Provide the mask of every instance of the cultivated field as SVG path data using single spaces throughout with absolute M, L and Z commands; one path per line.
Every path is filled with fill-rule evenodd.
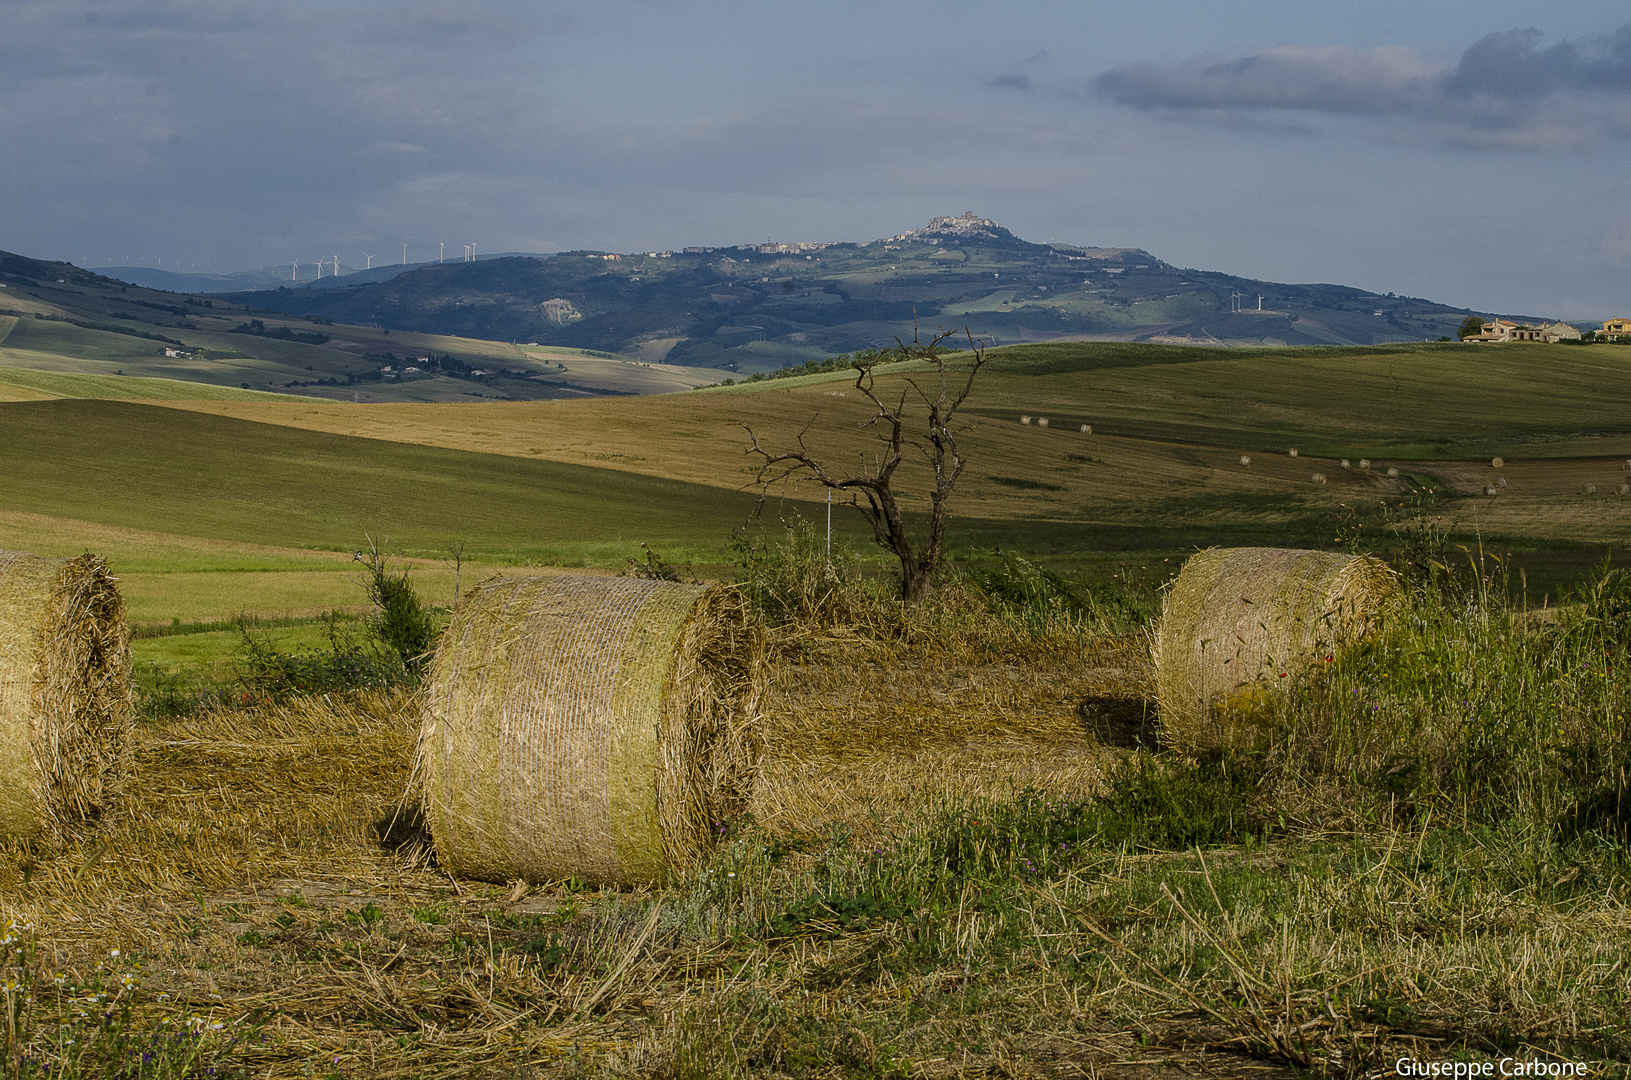
M 921 610 L 900 609 L 852 514 L 840 507 L 835 577 L 820 550 L 824 508 L 807 484 L 731 547 L 754 502 L 743 423 L 782 447 L 799 435 L 840 461 L 874 448 L 865 403 L 842 375 L 616 400 L 404 405 L 233 398 L 115 400 L 127 377 L 17 376 L 0 418 L 0 548 L 107 556 L 128 602 L 143 699 L 126 812 L 60 850 L 0 849 L 0 918 L 16 921 L 6 1068 L 92 1075 L 150 1055 L 136 1075 L 717 1077 L 1383 1075 L 1397 1058 L 1584 1062 L 1594 1077 L 1627 1074 L 1626 690 L 1631 583 L 1610 572 L 1589 599 L 1549 609 L 1626 534 L 1631 445 L 1620 351 L 1608 347 L 1232 353 L 1078 345 L 999 352 L 977 386 L 955 531 L 957 574 Z M 400 804 L 411 772 L 416 703 L 410 685 L 289 694 L 246 667 L 248 643 L 296 657 L 369 646 L 359 549 L 388 537 L 426 605 L 446 611 L 459 588 L 494 573 L 620 571 L 649 544 L 690 576 L 745 578 L 773 637 L 760 782 L 747 818 L 723 823 L 715 858 L 661 888 L 454 880 L 435 867 Z M 1338 543 L 1395 553 L 1411 579 L 1409 615 L 1374 650 L 1344 658 L 1281 711 L 1256 716 L 1273 738 L 1225 756 L 1163 753 L 1146 640 L 1164 583 L 1197 543 Z M 1465 570 L 1479 543 L 1516 558 Z M 774 518 L 795 508 L 817 531 L 785 533 Z

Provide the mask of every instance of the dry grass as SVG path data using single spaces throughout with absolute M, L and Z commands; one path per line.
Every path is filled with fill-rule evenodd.
M 321 698 L 140 728 L 128 813 L 103 833 L 44 860 L 10 849 L 0 861 L 0 917 L 34 922 L 40 945 L 39 1032 L 73 1011 L 49 986 L 52 971 L 79 985 L 129 974 L 133 1027 L 203 1015 L 249 1037 L 225 1062 L 248 1076 L 875 1077 L 1292 1076 L 1294 1067 L 1340 1076 L 1372 1076 L 1401 1054 L 1431 1059 L 1450 1053 L 1470 1029 L 1553 1047 L 1612 1040 L 1630 1002 L 1621 957 L 1631 920 L 1622 886 L 1592 887 L 1565 904 L 1509 887 L 1522 856 L 1494 844 L 1477 856 L 1496 869 L 1467 875 L 1419 834 L 1396 830 L 1333 842 L 1313 836 L 1192 855 L 1094 851 L 1059 873 L 956 878 L 934 899 L 844 928 L 810 897 L 865 896 L 884 882 L 947 881 L 935 836 L 1003 837 L 972 817 L 1005 812 L 1015 790 L 1037 784 L 1054 800 L 1102 789 L 1104 764 L 1143 733 L 1112 705 L 1148 696 L 1151 680 L 1140 640 L 1040 639 L 990 626 L 961 634 L 785 634 L 777 645 L 766 706 L 768 763 L 752 809 L 760 824 L 728 838 L 704 871 L 666 890 L 592 891 L 571 880 L 529 889 L 460 882 L 425 864 L 411 828 L 388 830 L 409 772 L 416 703 L 404 697 Z
M 1093 728 L 1101 716 L 1084 717 L 1084 702 L 1143 702 L 1149 687 L 1148 659 L 1140 641 L 1090 641 L 1074 647 L 1042 647 L 1018 637 L 982 648 L 945 649 L 942 638 L 930 637 L 893 647 L 853 635 L 799 642 L 774 669 L 766 701 L 766 769 L 751 806 L 757 819 L 774 832 L 802 833 L 815 826 L 848 828 L 863 843 L 883 843 L 915 827 L 924 805 L 1038 787 L 1065 793 L 1091 794 L 1101 783 L 1104 745 Z

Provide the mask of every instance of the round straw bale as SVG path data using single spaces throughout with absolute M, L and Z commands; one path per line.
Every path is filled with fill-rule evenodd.
M 133 722 L 129 633 L 116 581 L 100 559 L 88 554 L 72 560 L 40 558 L 23 552 L 0 551 L 0 838 L 53 843 L 68 839 L 114 810 L 129 770 Z
M 1288 450 L 1288 456 L 1292 458 L 1298 457 L 1298 452 L 1296 448 L 1292 448 Z
M 1079 427 L 1082 434 L 1092 434 L 1092 427 L 1088 424 L 1083 424 Z M 1628 466 L 1631 466 L 1631 462 L 1628 462 Z
M 1396 478 L 1399 474 L 1398 468 L 1394 467 L 1389 467 L 1386 472 L 1386 475 L 1391 478 Z
M 1248 455 L 1240 455 L 1240 465 L 1249 467 L 1251 463 L 1251 457 Z
M 1498 488 L 1494 485 L 1486 485 L 1484 489 L 1484 494 L 1487 496 L 1493 496 L 1497 494 Z
M 1049 427 L 1049 419 L 1045 417 L 1038 418 L 1036 422 L 1038 427 L 1045 428 Z
M 1358 467 L 1362 470 L 1369 470 L 1371 464 L 1369 459 L 1362 459 L 1359 460 Z
M 1376 558 L 1301 550 L 1261 548 L 1210 549 L 1191 556 L 1167 593 L 1153 647 L 1158 701 L 1164 737 L 1172 746 L 1187 749 L 1233 741 L 1249 734 L 1260 706 L 1273 695 L 1284 694 L 1332 656 L 1371 637 L 1401 594 L 1396 575 Z
M 744 810 L 759 764 L 758 700 L 762 689 L 763 637 L 738 590 L 635 579 L 560 576 L 493 579 L 464 596 L 432 659 L 417 752 L 421 804 L 439 861 L 451 873 L 490 881 L 580 879 L 604 885 L 665 881 L 707 852 L 722 822 Z
M 1021 415 L 1020 422 L 1023 425 L 1030 425 L 1032 418 L 1028 415 Z
M 1491 464 L 1493 468 L 1502 468 L 1504 465 L 1504 459 L 1501 457 L 1496 457 L 1492 459 Z
M 1350 469 L 1350 463 L 1349 459 L 1344 458 L 1340 460 L 1340 467 L 1344 469 Z
M 1312 482 L 1322 484 L 1326 482 L 1325 474 L 1316 472 L 1312 474 Z
M 1594 484 L 1589 482 L 1584 485 L 1583 493 L 1588 495 L 1595 494 L 1596 489 Z

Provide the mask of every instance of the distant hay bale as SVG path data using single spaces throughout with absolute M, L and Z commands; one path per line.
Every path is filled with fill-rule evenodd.
M 1496 486 L 1502 489 L 1507 488 L 1507 482 L 1505 477 L 1498 477 L 1496 481 Z
M 1179 749 L 1213 746 L 1247 737 L 1272 696 L 1286 694 L 1332 658 L 1372 637 L 1402 594 L 1395 574 L 1375 558 L 1312 551 L 1262 548 L 1212 549 L 1191 556 L 1167 593 L 1153 648 L 1157 692 L 1164 738 Z
M 1618 487 L 1618 493 L 1621 495 L 1631 494 L 1631 484 L 1623 483 Z
M 1594 483 L 1586 483 L 1583 489 L 1583 493 L 1588 495 L 1595 494 L 1596 490 Z
M 1292 458 L 1298 457 L 1298 451 L 1295 447 L 1288 450 L 1288 456 Z
M 758 705 L 763 679 L 763 640 L 739 591 L 637 579 L 561 576 L 493 579 L 464 596 L 432 659 L 416 758 L 423 811 L 441 865 L 451 873 L 491 881 L 579 879 L 604 885 L 668 880 L 708 852 L 720 824 L 745 809 L 760 760 Z
M 1314 483 L 1323 484 L 1327 481 L 1324 473 L 1317 473 L 1312 474 L 1312 480 Z
M 1350 463 L 1349 459 L 1344 458 L 1340 460 L 1340 467 L 1344 469 L 1350 469 Z
M 72 560 L 39 558 L 23 552 L 0 551 L 0 838 L 57 843 L 108 816 L 116 806 L 130 767 L 132 725 L 130 637 L 115 579 L 101 560 L 88 554 Z
M 1369 459 L 1365 459 L 1361 458 L 1358 463 L 1358 467 L 1362 470 L 1369 470 L 1371 463 Z
M 1045 428 L 1049 426 L 1049 419 L 1044 417 L 1042 418 L 1038 418 L 1036 422 L 1038 427 Z
M 1092 427 L 1088 424 L 1081 424 L 1080 429 L 1081 433 L 1086 434 L 1092 434 Z
M 1239 460 L 1242 466 L 1250 466 L 1251 462 L 1251 457 L 1248 455 L 1241 455 Z
M 1022 415 L 1019 422 L 1023 425 L 1030 426 L 1032 418 L 1028 415 Z
M 1498 488 L 1493 485 L 1487 485 L 1484 489 L 1484 494 L 1487 496 L 1495 496 L 1498 492 Z
M 1492 467 L 1497 468 L 1502 468 L 1504 465 L 1504 459 L 1501 457 L 1494 457 L 1491 462 Z
M 1397 478 L 1399 475 L 1399 470 L 1395 467 L 1390 467 L 1385 471 L 1388 478 Z

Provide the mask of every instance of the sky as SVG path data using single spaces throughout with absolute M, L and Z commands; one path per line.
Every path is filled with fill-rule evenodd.
M 1391 0 L 1227 2 L 724 0 L 0 0 L 0 249 L 87 266 L 145 265 L 185 271 L 227 271 L 338 256 L 344 266 L 426 260 L 476 251 L 655 250 L 764 241 L 869 241 L 971 209 L 1034 241 L 1141 248 L 1176 265 L 1286 282 L 1332 282 L 1496 312 L 1582 320 L 1631 314 L 1631 8 L 1602 0 Z

